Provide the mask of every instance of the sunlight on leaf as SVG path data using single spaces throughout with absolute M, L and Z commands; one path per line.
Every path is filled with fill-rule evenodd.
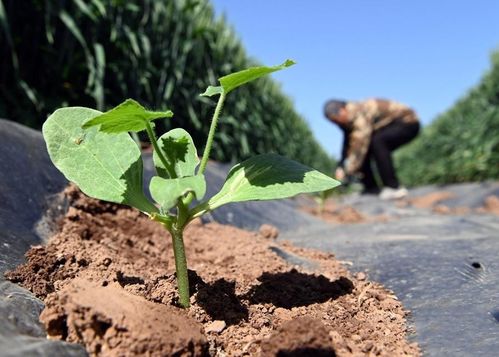
M 173 112 L 169 110 L 162 112 L 156 112 L 147 110 L 141 105 L 133 99 L 128 99 L 116 107 L 90 120 L 83 125 L 83 128 L 91 128 L 89 127 L 100 125 L 99 130 L 106 133 L 138 132 L 146 129 L 147 122 L 161 118 L 169 118 L 173 116 Z
M 204 93 L 200 94 L 200 96 L 206 96 L 210 97 L 214 95 L 218 95 L 222 93 L 223 92 L 223 88 L 220 86 L 209 86 Z
M 150 189 L 151 195 L 156 202 L 159 203 L 164 210 L 168 210 L 176 205 L 179 198 L 190 192 L 193 192 L 198 200 L 202 199 L 206 191 L 206 182 L 203 175 L 197 175 L 195 176 L 171 179 L 165 179 L 158 176 L 153 177 L 150 184 Z
M 192 138 L 188 132 L 181 128 L 176 128 L 164 134 L 158 139 L 158 145 L 163 152 L 168 162 L 175 173 L 176 177 L 193 176 L 198 165 L 199 161 L 196 148 L 193 142 Z M 170 178 L 168 171 L 159 158 L 156 152 L 153 152 L 153 158 L 154 164 L 160 176 L 164 178 Z
M 339 182 L 322 173 L 297 162 L 275 154 L 265 154 L 256 156 L 237 165 L 231 169 L 221 190 L 207 202 L 210 211 L 222 205 L 229 203 L 256 200 L 266 200 L 286 198 L 302 193 L 316 192 L 330 189 L 339 185 Z
M 112 135 L 100 132 L 96 128 L 82 129 L 82 124 L 88 120 L 101 114 L 101 112 L 87 108 L 75 107 L 70 107 L 57 110 L 46 121 L 43 126 L 43 135 L 46 142 L 49 155 L 53 163 L 65 176 L 68 180 L 74 182 L 85 194 L 98 199 L 130 205 L 144 212 L 157 212 L 156 208 L 145 196 L 143 192 L 142 161 L 139 148 L 127 133 Z
M 253 67 L 237 72 L 219 78 L 220 86 L 209 86 L 206 90 L 201 96 L 211 96 L 224 93 L 226 94 L 238 87 L 244 84 L 252 81 L 266 75 L 286 68 L 291 66 L 295 64 L 295 62 L 289 59 L 280 65 L 274 66 L 263 66 Z
M 295 62 L 289 59 L 280 65 L 274 66 L 265 66 L 253 67 L 234 73 L 219 78 L 219 81 L 222 86 L 225 93 L 228 93 L 234 89 L 244 84 L 266 75 L 286 68 L 291 66 L 295 64 Z

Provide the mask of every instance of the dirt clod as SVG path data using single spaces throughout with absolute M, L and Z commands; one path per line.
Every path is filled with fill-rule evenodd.
M 279 235 L 279 231 L 276 227 L 269 224 L 264 224 L 260 226 L 259 231 L 260 235 L 265 238 L 270 239 L 276 239 Z
M 435 205 L 441 202 L 455 197 L 456 195 L 454 193 L 446 191 L 439 191 L 433 192 L 428 194 L 417 197 L 412 198 L 407 201 L 415 207 L 420 208 L 430 208 Z
M 219 320 L 215 320 L 206 326 L 205 331 L 205 332 L 210 333 L 210 332 L 219 333 L 223 331 L 227 325 L 226 325 L 225 321 Z
M 494 214 L 499 215 L 499 197 L 497 196 L 491 195 L 486 198 L 484 204 L 484 208 L 485 212 Z
M 168 305 L 152 303 L 122 289 L 118 283 L 113 283 L 105 287 L 84 279 L 76 278 L 55 294 L 51 294 L 45 302 L 46 306 L 40 318 L 47 328 L 50 337 L 84 344 L 89 352 L 94 355 L 116 356 L 133 355 L 175 355 L 184 356 L 191 355 L 200 356 L 207 355 L 208 347 L 208 341 L 202 333 L 202 325 L 187 317 L 184 312 L 177 308 Z

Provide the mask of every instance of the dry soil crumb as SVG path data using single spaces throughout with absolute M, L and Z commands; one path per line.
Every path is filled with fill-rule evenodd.
M 92 356 L 145 355 L 278 356 L 332 355 L 343 356 L 420 356 L 418 346 L 408 342 L 405 313 L 400 303 L 392 293 L 363 276 L 359 279 L 351 275 L 331 254 L 295 247 L 288 243 L 265 239 L 259 234 L 213 223 L 202 225 L 199 221 L 187 228 L 185 238 L 191 285 L 191 308 L 186 311 L 176 307 L 177 297 L 170 237 L 162 227 L 134 210 L 86 198 L 73 188 L 66 192 L 72 205 L 61 225 L 61 232 L 52 237 L 47 246 L 33 248 L 27 253 L 27 263 L 6 275 L 10 280 L 19 282 L 45 301 L 46 307 L 41 318 L 51 337 L 84 344 Z M 316 272 L 295 269 L 271 250 L 273 246 L 312 261 L 319 267 Z
M 443 201 L 453 198 L 456 196 L 454 193 L 446 191 L 439 191 L 416 197 L 408 199 L 409 204 L 415 207 L 420 208 L 432 208 L 436 204 Z
M 408 205 L 409 204 L 419 208 L 430 209 L 435 213 L 447 215 L 466 215 L 472 212 L 472 210 L 478 213 L 494 214 L 499 215 L 499 197 L 492 195 L 485 198 L 482 206 L 474 209 L 464 206 L 450 207 L 440 202 L 457 197 L 454 193 L 443 191 L 436 192 L 402 201 L 402 204 Z
M 303 200 L 305 202 L 300 209 L 305 212 L 313 215 L 329 223 L 342 224 L 369 223 L 367 222 L 386 222 L 392 218 L 387 215 L 375 215 L 371 216 L 361 212 L 349 205 L 341 204 L 333 199 L 328 199 L 322 208 L 318 204 L 313 204 L 309 201 Z
M 259 229 L 259 232 L 262 237 L 270 239 L 275 239 L 279 236 L 279 232 L 278 228 L 269 224 L 262 224 Z
M 494 214 L 499 215 L 499 197 L 494 195 L 493 195 L 486 197 L 484 204 L 483 209 L 486 213 L 490 213 Z
M 369 218 L 357 210 L 350 206 L 346 205 L 341 205 L 331 199 L 327 200 L 322 208 L 318 205 L 312 204 L 309 202 L 301 207 L 302 211 L 311 214 L 324 220 L 328 222 L 335 223 L 359 223 L 366 222 Z

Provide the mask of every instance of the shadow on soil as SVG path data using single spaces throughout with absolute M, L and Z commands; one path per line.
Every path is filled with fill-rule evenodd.
M 242 305 L 235 293 L 235 282 L 229 282 L 224 279 L 220 279 L 210 284 L 207 284 L 199 289 L 197 296 L 197 302 L 213 320 L 221 320 L 225 321 L 227 325 L 234 325 L 243 320 L 247 320 L 249 315 L 248 310 L 245 306 Z
M 333 282 L 322 275 L 318 276 L 301 273 L 294 269 L 287 272 L 274 274 L 264 273 L 257 279 L 262 283 L 254 287 L 244 296 L 252 303 L 271 303 L 276 306 L 289 309 L 294 307 L 305 306 L 316 303 L 321 303 L 331 299 L 336 299 L 343 295 L 351 293 L 354 287 L 352 282 L 349 279 L 342 277 Z

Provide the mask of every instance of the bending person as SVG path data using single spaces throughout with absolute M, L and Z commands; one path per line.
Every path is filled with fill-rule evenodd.
M 335 173 L 337 180 L 343 180 L 348 176 L 359 176 L 364 186 L 363 194 L 380 194 L 381 199 L 398 199 L 407 195 L 407 190 L 399 184 L 395 171 L 392 158 L 392 151 L 414 139 L 418 134 L 420 126 L 416 113 L 408 107 L 397 102 L 380 99 L 371 99 L 361 102 L 349 102 L 341 100 L 329 100 L 324 107 L 325 116 L 340 127 L 344 134 L 344 138 L 341 161 Z M 374 161 L 383 184 L 384 188 L 380 190 L 372 170 L 372 161 Z

